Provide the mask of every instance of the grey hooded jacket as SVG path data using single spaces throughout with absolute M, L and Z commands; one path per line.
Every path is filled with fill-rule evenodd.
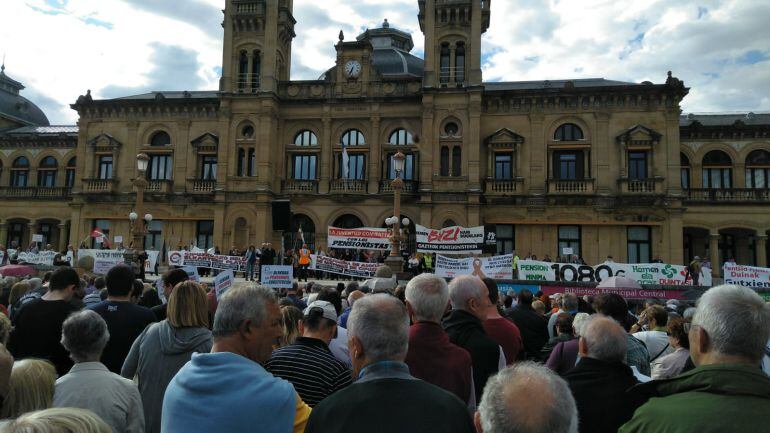
M 147 327 L 135 340 L 122 367 L 121 375 L 126 378 L 132 379 L 136 376 L 144 410 L 146 433 L 160 433 L 161 428 L 161 412 L 164 394 L 167 387 L 171 380 L 176 374 L 191 358 L 194 352 L 205 353 L 210 352 L 213 342 L 211 332 L 206 328 L 173 328 L 166 319 Z

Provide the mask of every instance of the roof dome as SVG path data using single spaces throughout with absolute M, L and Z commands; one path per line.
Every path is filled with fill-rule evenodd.
M 25 87 L 19 82 L 12 79 L 5 74 L 5 66 L 0 67 L 0 118 L 5 118 L 13 122 L 23 125 L 27 125 L 50 126 L 49 121 L 43 111 L 36 105 L 24 97 L 20 95 L 20 91 Z
M 357 37 L 357 41 L 368 41 L 373 49 L 372 66 L 384 77 L 419 77 L 423 76 L 424 61 L 410 53 L 414 45 L 411 35 L 405 32 L 392 28 L 386 18 L 381 28 L 367 30 Z

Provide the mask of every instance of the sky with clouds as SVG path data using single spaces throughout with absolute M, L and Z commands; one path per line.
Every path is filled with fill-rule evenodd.
M 669 69 L 692 90 L 683 103 L 684 112 L 745 111 L 770 111 L 770 2 L 753 0 L 493 0 L 491 27 L 483 37 L 482 58 L 485 81 L 508 81 L 598 77 L 635 82 L 646 81 L 663 82 Z M 42 107 L 53 124 L 75 123 L 77 115 L 68 106 L 89 88 L 95 98 L 110 98 L 157 90 L 216 90 L 222 62 L 222 13 L 226 0 L 1 0 L 0 5 L 0 52 L 6 55 L 6 73 L 28 87 L 22 94 Z M 297 37 L 293 43 L 292 79 L 315 79 L 335 62 L 334 48 L 340 28 L 350 40 L 367 28 L 379 27 L 384 17 L 395 27 L 413 34 L 416 55 L 423 56 L 423 40 L 417 20 L 417 0 L 294 0 Z

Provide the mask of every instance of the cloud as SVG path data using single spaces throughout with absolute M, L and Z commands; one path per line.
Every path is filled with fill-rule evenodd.
M 147 64 L 149 69 L 143 74 L 145 83 L 137 86 L 131 86 L 109 85 L 97 91 L 96 96 L 109 99 L 161 90 L 169 91 L 174 90 L 196 90 L 205 84 L 205 80 L 196 73 L 203 65 L 197 60 L 197 52 L 177 46 L 158 44 L 152 44 L 153 54 Z
M 508 81 L 598 77 L 635 82 L 645 81 L 664 82 L 668 69 L 693 89 L 682 104 L 685 111 L 770 111 L 770 26 L 766 26 L 770 3 L 753 0 L 682 0 L 675 2 L 660 0 L 509 0 L 492 2 L 492 24 L 482 39 L 482 61 L 485 81 Z M 0 0 L 0 51 L 8 53 L 7 73 L 27 86 L 23 94 L 43 107 L 52 123 L 75 123 L 77 114 L 67 106 L 88 88 L 98 97 L 118 97 L 149 90 L 216 89 L 221 72 L 223 33 L 221 25 L 225 0 Z M 378 27 L 386 17 L 392 27 L 411 33 L 415 44 L 413 54 L 423 56 L 424 40 L 417 21 L 418 0 L 293 0 L 297 34 L 292 47 L 292 79 L 315 79 L 335 64 L 337 36 L 342 28 L 348 42 L 367 29 Z

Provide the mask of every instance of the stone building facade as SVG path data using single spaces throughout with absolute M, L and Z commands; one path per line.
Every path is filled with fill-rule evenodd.
M 732 256 L 740 263 L 767 265 L 770 194 L 770 115 L 681 115 L 680 104 L 690 89 L 670 74 L 661 84 L 588 79 L 517 82 L 483 82 L 481 64 L 481 37 L 490 23 L 491 3 L 477 0 L 419 0 L 419 19 L 425 42 L 425 60 L 412 55 L 413 37 L 385 23 L 348 41 L 340 32 L 336 63 L 317 80 L 290 81 L 292 40 L 302 24 L 294 21 L 292 0 L 228 0 L 224 13 L 223 69 L 219 90 L 158 92 L 99 101 L 86 94 L 72 105 L 80 117 L 77 127 L 49 127 L 30 119 L 8 125 L 0 135 L 1 190 L 0 241 L 25 243 L 45 226 L 58 246 L 83 241 L 94 227 L 129 238 L 128 216 L 135 200 L 136 155 L 143 152 L 151 157 L 144 211 L 154 215 L 145 244 L 160 249 L 186 245 L 230 247 L 293 239 L 299 226 L 314 247 L 325 246 L 326 227 L 381 227 L 393 211 L 392 157 L 398 150 L 406 155 L 401 215 L 427 227 L 494 225 L 499 252 L 558 256 L 566 247 L 593 264 L 613 255 L 615 261 L 643 262 L 658 258 L 671 263 L 685 263 L 697 254 L 717 262 Z M 272 230 L 274 200 L 291 200 L 292 228 L 286 233 Z M 56 158 L 55 182 L 31 182 L 52 169 L 40 166 L 48 155 Z M 20 187 L 13 164 L 22 156 L 28 159 L 28 183 Z M 348 170 L 341 168 L 343 149 L 347 154 Z M 75 177 L 68 177 L 71 160 Z

